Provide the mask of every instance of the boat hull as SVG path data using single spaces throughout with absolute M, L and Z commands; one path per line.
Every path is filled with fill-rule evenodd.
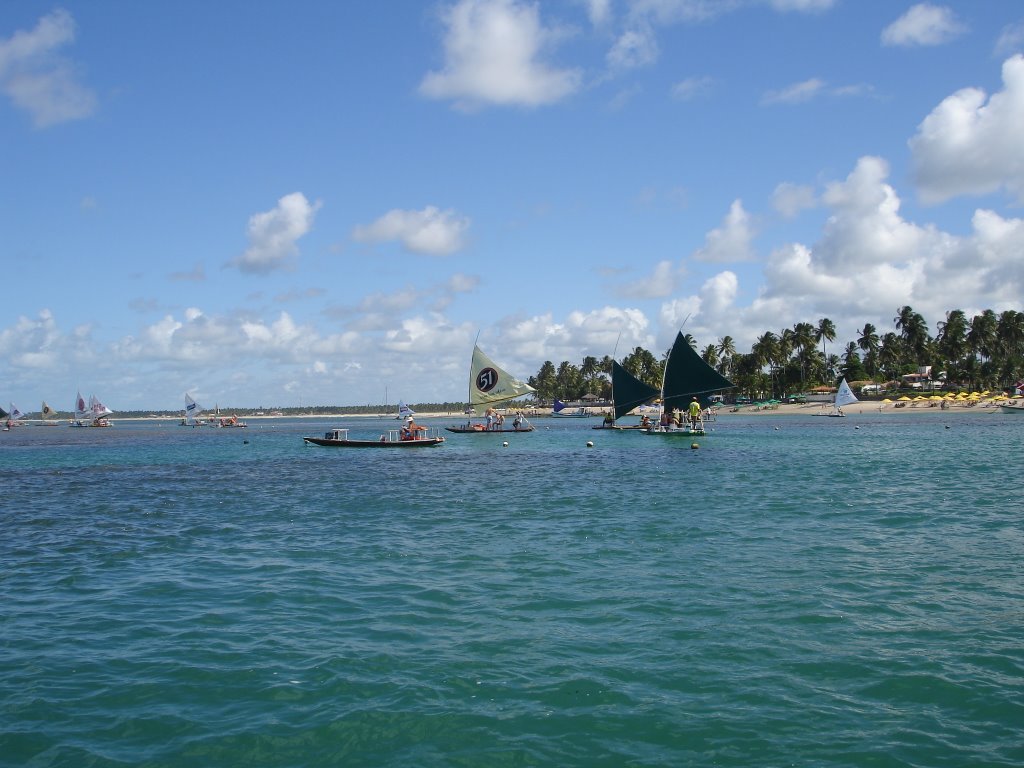
M 1024 406 L 1014 405 L 1004 405 L 1000 404 L 999 407 L 1002 412 L 1009 413 L 1020 414 L 1024 414 Z
M 462 426 L 457 426 L 445 427 L 446 431 L 458 434 L 510 434 L 531 432 L 535 429 L 532 425 L 527 427 L 522 427 L 518 429 L 512 428 L 488 429 Z
M 308 444 L 327 447 L 374 448 L 421 448 L 437 446 L 445 443 L 445 437 L 436 437 L 407 440 L 370 440 L 348 439 L 334 439 L 311 437 L 304 437 L 303 440 Z

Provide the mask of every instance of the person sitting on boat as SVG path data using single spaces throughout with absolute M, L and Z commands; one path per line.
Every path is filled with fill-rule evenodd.
M 651 422 L 649 417 L 647 414 L 643 414 L 640 421 L 640 427 L 646 428 L 651 426 Z
M 423 426 L 416 424 L 412 416 L 409 416 L 406 427 L 406 431 L 408 435 L 407 439 L 413 440 L 422 439 L 421 432 L 425 432 L 427 428 Z
M 514 420 L 513 424 L 514 430 L 519 431 L 522 427 L 525 420 L 522 412 L 518 412 Z
M 689 405 L 688 409 L 690 422 L 692 427 L 696 428 L 700 420 L 701 412 L 701 407 L 696 397 L 693 397 Z
M 400 428 L 399 435 L 399 439 L 402 441 L 412 440 L 412 432 L 408 426 L 404 426 Z
M 615 420 L 613 416 L 610 412 L 606 412 L 604 416 L 604 425 L 608 426 L 613 425 Z

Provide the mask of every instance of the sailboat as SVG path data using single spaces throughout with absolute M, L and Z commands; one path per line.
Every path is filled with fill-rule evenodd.
M 469 413 L 479 415 L 483 409 L 487 417 L 486 423 L 482 424 L 469 421 L 464 425 L 446 427 L 447 431 L 455 433 L 468 433 L 487 432 L 492 433 L 525 432 L 533 431 L 534 427 L 528 422 L 522 414 L 517 415 L 511 428 L 503 426 L 504 417 L 496 413 L 494 406 L 524 395 L 536 392 L 533 387 L 517 379 L 496 364 L 475 344 L 471 361 L 469 381 Z
M 9 410 L 5 424 L 4 429 L 6 431 L 15 426 L 21 426 L 21 420 L 25 415 L 12 403 L 10 403 Z
M 41 417 L 40 426 L 58 426 L 59 422 L 57 420 L 57 412 L 43 400 L 40 412 Z
M 185 416 L 180 425 L 193 427 L 203 426 L 205 423 L 197 418 L 203 413 L 203 408 L 187 393 L 185 393 Z
M 95 427 L 109 427 L 113 425 L 107 418 L 108 416 L 113 414 L 113 411 L 105 406 L 95 395 L 90 395 L 88 416 L 92 419 L 89 426 Z
M 663 408 L 661 422 L 647 430 L 647 434 L 680 434 L 701 435 L 705 434 L 702 409 L 694 422 L 687 422 L 687 413 L 691 402 L 711 393 L 736 386 L 703 360 L 680 331 L 676 338 L 665 365 L 661 394 Z
M 844 417 L 845 413 L 842 411 L 842 407 L 859 401 L 852 391 L 845 378 L 843 378 L 837 391 L 832 411 L 826 415 L 833 417 Z
M 591 415 L 585 408 L 581 407 L 574 409 L 568 409 L 568 406 L 560 400 L 555 399 L 553 405 L 551 416 L 565 418 L 585 418 Z
M 399 419 L 406 419 L 410 417 L 415 415 L 415 412 L 404 403 L 401 399 L 398 404 L 398 415 L 394 418 Z
M 79 389 L 76 393 L 75 403 L 73 410 L 73 416 L 69 423 L 70 427 L 83 427 L 87 426 L 84 420 L 87 414 L 86 407 L 86 403 Z
M 639 379 L 613 359 L 612 368 L 612 389 L 613 411 L 611 415 L 606 417 L 602 425 L 596 426 L 592 429 L 645 429 L 647 425 L 641 424 L 630 426 L 619 426 L 615 422 L 636 408 L 646 404 L 660 395 L 660 390 Z

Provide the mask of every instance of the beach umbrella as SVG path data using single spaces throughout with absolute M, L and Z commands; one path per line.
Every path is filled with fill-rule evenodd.
M 898 398 L 898 401 L 909 401 L 912 399 L 905 395 Z
M 933 395 L 928 398 L 931 401 L 939 401 L 943 400 L 943 397 L 938 395 Z
M 892 403 L 893 401 L 889 398 L 885 398 L 880 402 L 887 403 Z

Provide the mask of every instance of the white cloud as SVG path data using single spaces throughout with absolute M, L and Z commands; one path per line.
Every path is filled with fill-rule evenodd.
M 247 273 L 267 273 L 285 266 L 289 260 L 298 254 L 297 241 L 311 229 L 316 212 L 320 207 L 320 203 L 311 204 L 301 192 L 295 192 L 280 198 L 275 209 L 252 215 L 248 224 L 249 246 L 245 253 L 229 264 Z
M 626 30 L 622 33 L 607 54 L 607 61 L 611 71 L 620 71 L 648 66 L 656 61 L 659 53 L 657 43 L 652 30 L 647 24 L 642 24 Z
M 78 83 L 75 64 L 57 54 L 57 50 L 74 41 L 75 24 L 71 14 L 63 10 L 57 10 L 41 19 L 33 30 L 17 32 L 9 38 L 0 40 L 0 90 L 8 96 L 17 107 L 28 112 L 38 128 L 87 117 L 94 113 L 97 101 L 94 92 Z
M 580 86 L 581 74 L 578 69 L 561 69 L 548 65 L 540 55 L 563 35 L 558 30 L 542 27 L 537 6 L 514 0 L 461 0 L 446 10 L 443 19 L 447 29 L 445 39 L 445 65 L 441 71 L 427 73 L 420 85 L 420 93 L 430 98 L 454 100 L 459 108 L 471 109 L 490 104 L 534 107 L 558 102 L 576 91 Z
M 655 267 L 650 275 L 634 281 L 620 285 L 616 290 L 617 294 L 626 298 L 643 299 L 655 299 L 668 297 L 675 291 L 678 281 L 684 273 L 681 267 L 668 260 L 661 260 Z
M 747 261 L 754 259 L 754 254 L 751 244 L 754 234 L 751 218 L 744 208 L 741 200 L 735 200 L 731 205 L 728 213 L 724 219 L 721 226 L 708 232 L 705 239 L 705 245 L 693 254 L 696 260 L 708 262 L 724 262 Z
M 710 90 L 713 84 L 713 78 L 706 76 L 693 76 L 685 79 L 674 84 L 671 89 L 672 98 L 681 101 L 688 101 Z
M 994 54 L 1001 56 L 1006 56 L 1015 53 L 1020 53 L 1024 47 L 1024 20 L 1004 27 L 995 45 Z
M 825 81 L 815 78 L 793 84 L 781 89 L 766 92 L 762 98 L 761 103 L 766 105 L 779 104 L 793 104 L 804 103 L 811 100 L 821 93 L 825 87 Z
M 1024 56 L 1017 55 L 1004 62 L 1002 70 L 1004 89 L 986 101 L 986 92 L 976 88 L 963 89 L 948 97 L 926 117 L 909 143 L 913 154 L 916 181 L 923 199 L 928 202 L 940 202 L 961 194 L 986 194 L 1004 187 L 1024 202 L 1024 141 L 1020 138 L 1024 119 Z
M 583 0 L 587 9 L 587 14 L 591 24 L 597 27 L 602 26 L 608 23 L 612 16 L 611 7 L 611 0 Z
M 951 9 L 926 3 L 921 3 L 911 7 L 905 14 L 884 29 L 881 34 L 882 44 L 889 46 L 932 46 L 947 43 L 965 31 L 965 27 L 957 21 Z
M 803 210 L 814 208 L 818 204 L 813 187 L 784 182 L 777 185 L 772 195 L 772 204 L 776 211 L 786 218 L 794 218 Z
M 406 250 L 414 253 L 443 256 L 458 252 L 464 245 L 464 235 L 470 225 L 470 220 L 450 210 L 443 211 L 433 206 L 429 206 L 420 211 L 394 209 L 388 212 L 369 225 L 355 227 L 352 237 L 359 242 L 376 242 L 399 241 Z

